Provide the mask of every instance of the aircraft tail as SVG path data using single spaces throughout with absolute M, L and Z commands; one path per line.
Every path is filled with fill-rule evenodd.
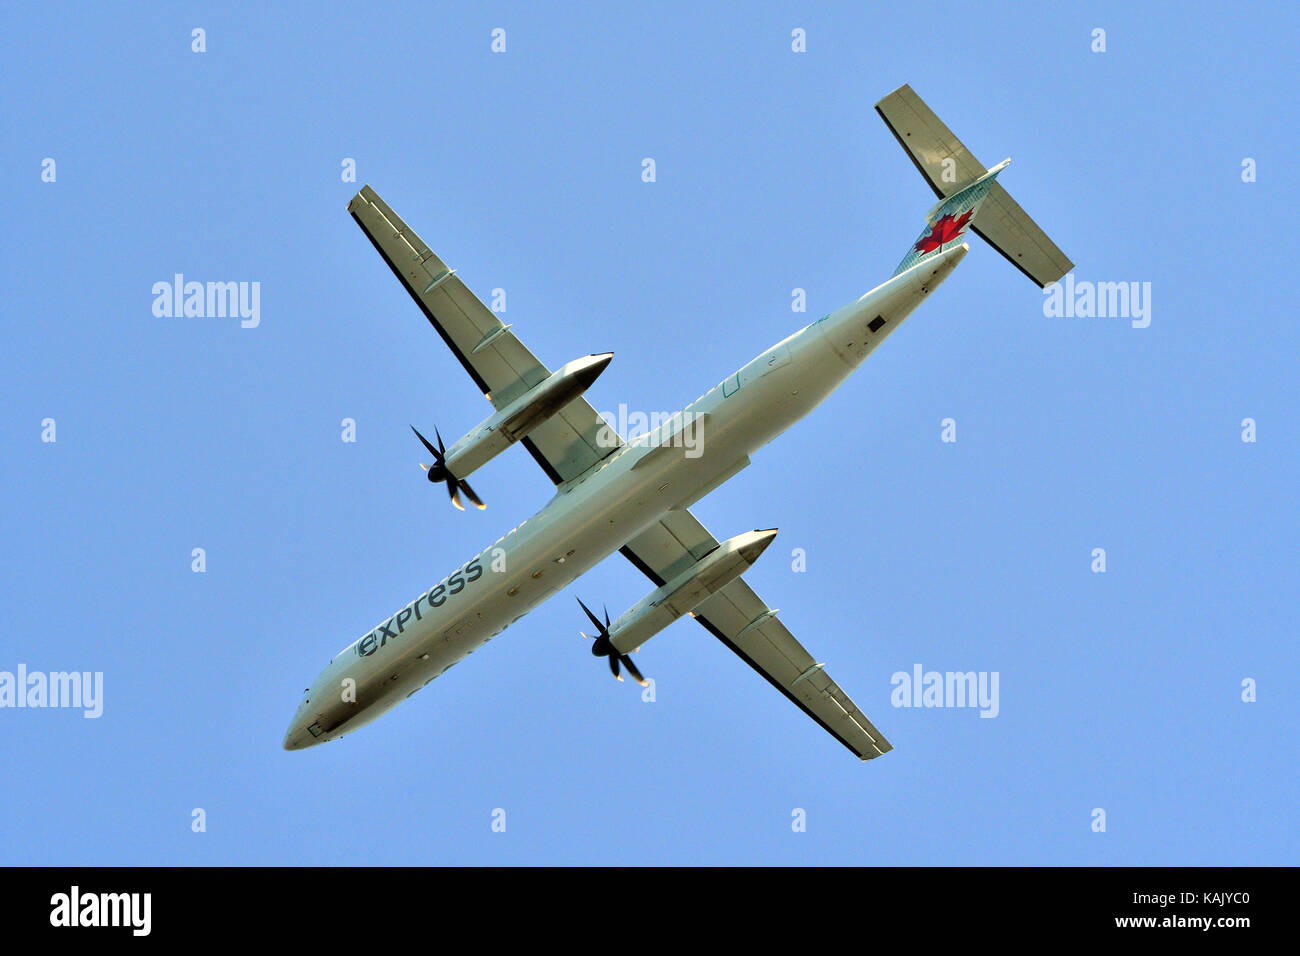
M 940 200 L 927 217 L 927 228 L 895 271 L 895 275 L 946 249 L 970 228 L 1041 287 L 1061 279 L 1074 265 L 996 180 L 998 173 L 1009 163 L 1009 159 L 988 171 L 907 84 L 877 102 L 875 108 Z
M 971 183 L 938 202 L 926 216 L 927 225 L 892 275 L 897 275 L 940 253 L 954 243 L 960 242 L 961 238 L 974 224 L 976 216 L 994 186 L 999 173 L 1011 162 L 1008 158 Z

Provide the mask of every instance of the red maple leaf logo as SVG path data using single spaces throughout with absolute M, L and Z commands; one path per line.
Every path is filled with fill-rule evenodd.
M 948 213 L 938 219 L 933 225 L 929 234 L 925 235 L 915 244 L 914 249 L 922 253 L 928 253 L 940 248 L 945 244 L 958 236 L 973 214 L 973 208 L 956 219 Z

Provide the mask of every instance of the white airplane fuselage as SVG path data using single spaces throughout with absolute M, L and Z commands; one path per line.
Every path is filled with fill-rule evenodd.
M 307 691 L 290 724 L 283 746 L 293 751 L 340 737 L 385 713 L 662 518 L 673 507 L 685 507 L 742 468 L 751 455 L 817 406 L 950 274 L 969 247 L 959 243 L 776 344 L 685 408 L 681 419 L 622 446 L 580 476 L 558 487 L 555 496 L 539 511 L 334 657 Z M 683 425 L 690 440 L 672 434 Z

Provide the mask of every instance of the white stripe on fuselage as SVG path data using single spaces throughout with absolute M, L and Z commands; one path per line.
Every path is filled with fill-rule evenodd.
M 672 507 L 687 502 L 738 463 L 819 405 L 944 277 L 926 280 L 906 272 L 774 346 L 685 409 L 684 421 L 705 415 L 689 450 L 679 445 L 632 468 L 675 428 L 671 421 L 644 439 L 625 445 L 581 476 L 565 483 L 542 509 L 337 656 L 315 681 L 293 722 L 285 746 L 306 746 L 338 737 L 368 723 L 410 695 L 659 520 Z M 867 324 L 883 313 L 887 326 L 869 335 Z M 943 254 L 954 266 L 964 252 L 964 246 Z M 929 275 L 941 256 L 912 271 Z M 319 738 L 306 732 L 312 723 L 321 731 Z M 346 681 L 356 682 L 349 698 Z

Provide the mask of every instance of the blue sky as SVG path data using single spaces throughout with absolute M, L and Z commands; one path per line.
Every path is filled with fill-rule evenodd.
M 105 713 L 0 709 L 0 863 L 78 864 L 782 863 L 787 864 L 1296 864 L 1296 332 L 1290 237 L 1296 140 L 1293 6 L 1079 4 L 1032 12 L 932 3 L 871 10 L 847 3 L 724 5 L 334 5 L 129 7 L 98 12 L 57 4 L 8 8 L 4 33 L 5 322 L 0 343 L 4 621 L 0 669 L 103 671 Z M 511 450 L 474 477 L 489 510 L 461 515 L 423 481 L 409 422 L 460 435 L 486 412 L 474 388 L 344 210 L 368 181 L 481 296 L 504 287 L 513 330 L 551 367 L 588 352 L 616 352 L 590 397 L 599 409 L 675 410 L 796 328 L 887 278 L 934 200 L 871 106 L 908 81 L 986 165 L 1014 157 L 1001 181 L 1076 263 L 1077 280 L 1151 282 L 1151 320 L 1044 317 L 1042 293 L 977 238 L 962 267 L 842 389 L 694 511 L 720 538 L 761 526 L 782 532 L 747 578 L 897 747 L 861 765 L 699 627 L 681 621 L 646 645 L 637 662 L 658 684 L 650 704 L 589 655 L 574 594 L 621 611 L 650 587 L 618 554 L 393 713 L 343 741 L 292 754 L 279 746 L 300 692 L 333 654 L 544 503 L 552 487 L 523 450 Z M 891 674 L 923 668 L 999 673 L 1000 713 L 891 707 Z M 154 316 L 151 286 L 173 277 L 261 283 L 260 322 Z M 807 314 L 791 312 L 791 289 L 807 290 Z M 790 51 L 792 29 L 806 29 L 807 53 Z M 207 572 L 191 572 L 191 549 L 206 549 Z M 357 442 L 340 441 L 341 419 L 357 421 Z M 489 51 L 494 27 L 506 29 L 506 53 Z M 642 158 L 656 159 L 657 182 L 641 182 Z M 341 182 L 343 159 L 356 160 L 358 183 Z M 940 442 L 940 421 L 952 417 L 958 441 Z

